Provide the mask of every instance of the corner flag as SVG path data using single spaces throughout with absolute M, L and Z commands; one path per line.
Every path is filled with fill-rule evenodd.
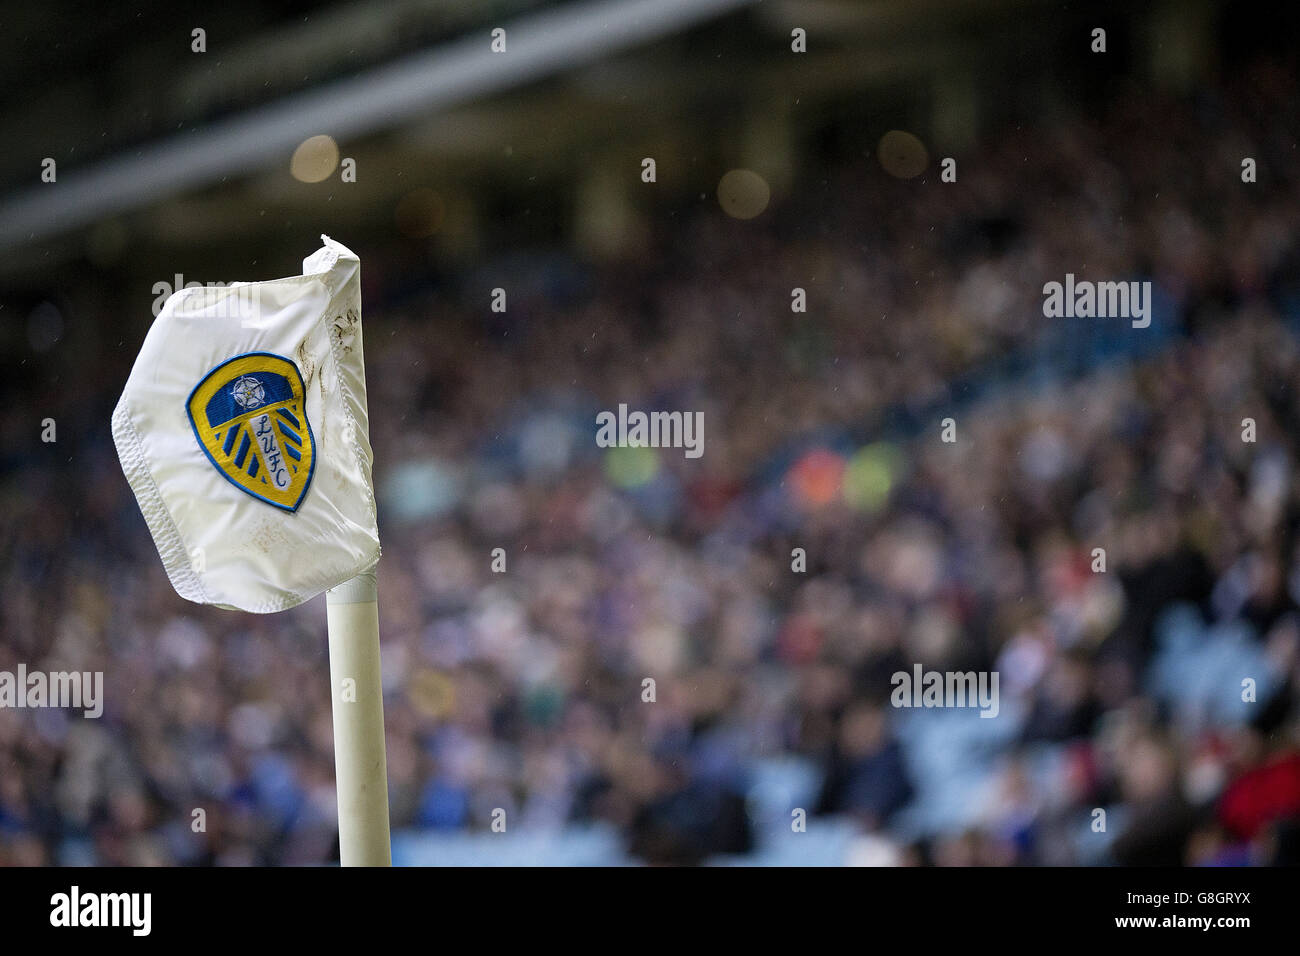
M 326 591 L 342 861 L 343 865 L 388 865 L 389 845 L 375 569 L 380 555 L 365 384 L 358 256 L 323 235 L 324 246 L 304 261 L 302 275 L 269 281 L 179 289 L 167 299 L 146 337 L 111 421 L 120 460 L 174 588 L 186 600 L 257 613 L 285 611 Z

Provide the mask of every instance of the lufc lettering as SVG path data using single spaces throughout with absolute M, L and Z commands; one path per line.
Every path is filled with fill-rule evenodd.
M 259 441 L 263 460 L 269 475 L 276 488 L 282 490 L 288 487 L 290 479 L 283 461 L 283 456 L 274 433 L 274 429 L 269 414 L 263 414 L 256 422 L 255 433 Z

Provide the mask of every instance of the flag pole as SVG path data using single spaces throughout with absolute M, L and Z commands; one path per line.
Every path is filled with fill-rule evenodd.
M 336 771 L 340 860 L 342 866 L 391 866 L 391 858 L 382 693 L 380 666 L 376 574 L 373 568 L 326 592 L 328 637 Z

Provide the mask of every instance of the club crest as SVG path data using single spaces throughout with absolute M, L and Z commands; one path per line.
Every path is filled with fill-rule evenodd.
M 314 468 L 315 442 L 305 411 L 304 385 L 298 369 L 292 361 L 266 351 L 239 355 L 212 369 L 193 390 L 187 404 L 188 416 L 198 443 L 210 461 L 227 480 L 250 495 L 286 511 L 296 511 L 309 488 Z

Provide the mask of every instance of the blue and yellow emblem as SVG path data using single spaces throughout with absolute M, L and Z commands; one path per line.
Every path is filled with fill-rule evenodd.
M 252 496 L 289 512 L 297 511 L 311 483 L 315 460 L 315 441 L 306 415 L 304 387 L 300 372 L 292 361 L 269 352 L 253 352 L 233 357 L 210 371 L 191 392 L 186 408 L 197 441 L 213 465 L 231 483 Z

